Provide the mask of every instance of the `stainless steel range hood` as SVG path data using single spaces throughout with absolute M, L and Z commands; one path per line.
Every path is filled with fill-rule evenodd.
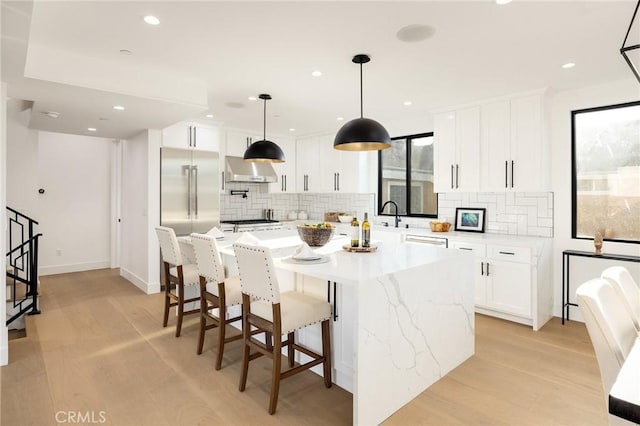
M 241 157 L 226 156 L 225 158 L 226 167 L 225 180 L 228 182 L 242 182 L 265 183 L 270 183 L 277 182 L 277 176 L 273 167 L 270 163 L 262 162 L 252 162 L 246 161 Z

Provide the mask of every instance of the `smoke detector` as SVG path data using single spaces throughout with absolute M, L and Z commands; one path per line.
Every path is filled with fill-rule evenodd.
M 50 118 L 56 119 L 59 118 L 60 114 L 59 112 L 51 111 L 43 111 L 42 113 L 49 117 Z

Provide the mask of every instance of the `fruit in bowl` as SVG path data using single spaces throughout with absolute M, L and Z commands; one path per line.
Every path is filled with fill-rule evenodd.
M 332 224 L 328 222 L 321 222 L 317 224 L 306 224 L 297 226 L 297 230 L 299 235 L 302 240 L 312 247 L 320 247 L 325 245 L 330 239 L 334 231 L 334 228 Z
M 338 215 L 338 220 L 342 223 L 349 223 L 353 220 L 353 216 L 345 213 L 342 213 Z
M 450 228 L 451 224 L 451 223 L 447 222 L 431 221 L 430 223 L 430 227 L 432 232 L 448 232 Z

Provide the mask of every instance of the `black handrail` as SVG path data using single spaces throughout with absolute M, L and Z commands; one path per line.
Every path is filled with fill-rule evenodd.
M 39 314 L 38 305 L 38 245 L 41 233 L 34 234 L 34 225 L 38 225 L 37 221 L 7 206 L 8 234 L 9 245 L 7 254 L 8 263 L 12 269 L 7 271 L 6 276 L 11 282 L 11 296 L 13 307 L 19 309 L 6 322 L 7 326 L 15 320 L 28 312 L 28 315 Z M 18 299 L 18 288 L 20 284 L 26 286 L 24 297 Z M 14 242 L 14 236 L 18 236 L 19 241 Z M 29 234 L 25 235 L 25 225 Z

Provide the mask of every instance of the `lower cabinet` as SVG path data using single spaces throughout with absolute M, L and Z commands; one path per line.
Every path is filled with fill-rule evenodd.
M 552 317 L 552 289 L 547 258 L 550 254 L 544 248 L 511 246 L 481 242 L 457 241 L 450 241 L 449 248 L 474 252 L 475 258 L 474 267 L 475 271 L 475 298 L 476 312 L 498 317 L 529 325 L 537 330 Z M 539 275 L 539 267 L 543 269 Z

